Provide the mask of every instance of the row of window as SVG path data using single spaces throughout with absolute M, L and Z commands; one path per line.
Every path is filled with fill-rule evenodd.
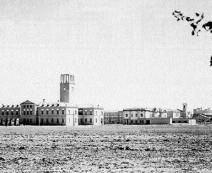
M 32 105 L 23 105 L 23 108 L 32 108 L 34 106 Z
M 127 120 L 123 123 L 128 124 L 150 124 L 150 120 L 144 120 L 146 121 L 142 120 Z
M 46 113 L 47 116 L 50 112 L 49 110 L 47 110 L 45 111 Z M 56 110 L 56 114 L 59 115 L 60 111 L 58 110 Z M 45 114 L 44 113 L 44 111 L 45 110 L 41 110 L 41 115 Z M 52 114 L 54 114 L 55 110 L 51 110 L 51 113 Z M 64 109 L 63 111 L 62 109 L 62 115 L 66 114 L 65 113 Z
M 125 114 L 125 117 L 128 117 L 128 114 Z M 138 117 L 138 114 L 135 114 L 135 117 Z M 145 115 L 141 114 L 139 115 L 142 117 Z M 131 117 L 133 117 L 133 114 L 131 114 Z
M 88 119 L 90 118 L 85 118 L 84 121 L 86 123 L 93 123 L 93 119 L 92 118 Z M 95 120 L 96 124 L 98 121 L 96 117 Z M 83 123 L 83 119 L 80 119 L 80 122 Z M 103 123 L 103 119 L 101 117 L 101 123 Z
M 33 115 L 32 111 L 23 111 L 23 115 Z
M 79 115 L 93 115 L 93 111 L 91 110 L 84 110 L 84 113 L 82 109 L 79 109 Z M 95 111 L 95 115 L 97 115 L 97 111 Z M 102 115 L 105 113 L 102 111 L 101 114 Z
M 19 111 L 12 111 L 8 112 L 10 111 L 4 111 L 6 112 L 2 111 L 1 114 L 2 115 L 19 115 Z

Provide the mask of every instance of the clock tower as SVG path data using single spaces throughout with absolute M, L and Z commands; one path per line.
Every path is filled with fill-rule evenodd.
M 73 95 L 75 83 L 74 75 L 66 74 L 61 74 L 60 79 L 60 102 L 62 102 L 69 103 L 70 99 L 73 101 Z

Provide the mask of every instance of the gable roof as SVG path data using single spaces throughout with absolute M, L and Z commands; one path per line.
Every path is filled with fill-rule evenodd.
M 28 100 L 27 100 L 23 102 L 22 101 L 21 105 L 24 104 L 36 104 Z

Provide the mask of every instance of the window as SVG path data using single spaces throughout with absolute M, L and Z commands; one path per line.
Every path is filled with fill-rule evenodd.
M 30 111 L 30 115 L 32 115 L 32 111 Z
M 133 117 L 133 114 L 131 114 L 131 117 Z
M 51 123 L 54 123 L 54 119 L 52 117 Z
M 138 117 L 138 114 L 136 114 L 136 117 Z
M 57 115 L 59 115 L 59 110 L 57 110 Z
M 143 114 L 141 114 L 141 117 L 143 117 Z
M 124 116 L 128 117 L 128 114 L 127 114 Z
M 47 116 L 49 112 L 47 109 L 46 112 Z
M 42 116 L 44 112 L 43 113 L 43 109 L 41 112 Z
M 64 115 L 64 110 L 62 110 L 62 114 Z
M 59 119 L 57 119 L 57 124 L 59 124 Z
M 32 105 L 30 105 L 30 108 L 32 108 Z
M 29 111 L 27 111 L 27 115 L 29 115 Z
M 17 109 L 16 111 L 16 115 L 20 114 L 19 113 Z
M 85 118 L 85 123 L 87 123 L 87 118 Z
M 4 115 L 4 111 L 2 111 L 2 115 Z
M 90 123 L 92 123 L 92 118 L 90 118 Z
M 54 110 L 52 108 L 52 114 L 54 114 Z
M 27 105 L 27 108 L 29 108 L 29 105 Z
M 41 119 L 41 124 L 43 124 L 43 119 Z
M 96 124 L 97 122 L 97 117 L 96 119 Z
M 23 108 L 27 107 L 25 106 L 27 105 L 23 105 Z
M 46 120 L 46 124 L 48 124 L 49 123 L 47 118 Z
M 30 119 L 30 124 L 32 124 L 32 119 Z
M 7 110 L 6 115 L 9 115 L 9 112 Z
M 62 123 L 64 123 L 64 119 L 62 119 Z

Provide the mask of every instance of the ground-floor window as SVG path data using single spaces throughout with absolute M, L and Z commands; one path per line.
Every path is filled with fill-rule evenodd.
M 53 124 L 54 123 L 54 119 L 52 117 L 51 123 Z
M 90 118 L 90 123 L 92 123 L 92 118 Z
M 62 119 L 62 123 L 64 123 L 64 119 Z
M 59 119 L 57 119 L 57 124 L 59 124 Z

